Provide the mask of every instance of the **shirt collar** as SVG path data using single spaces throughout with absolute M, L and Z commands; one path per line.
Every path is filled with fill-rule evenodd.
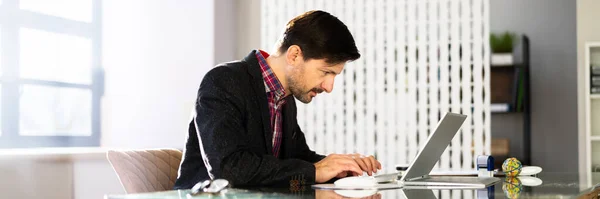
M 275 92 L 275 96 L 277 101 L 281 99 L 285 94 L 285 90 L 281 84 L 281 83 L 266 61 L 266 59 L 269 55 L 268 53 L 261 50 L 256 50 L 255 54 L 258 60 L 261 70 L 261 72 L 265 86 L 265 90 L 267 93 L 271 92 Z

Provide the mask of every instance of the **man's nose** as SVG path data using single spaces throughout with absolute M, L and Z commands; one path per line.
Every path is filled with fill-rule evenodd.
M 327 77 L 323 83 L 321 85 L 322 89 L 326 91 L 327 93 L 331 93 L 333 89 L 334 81 L 334 76 L 330 76 L 332 77 Z

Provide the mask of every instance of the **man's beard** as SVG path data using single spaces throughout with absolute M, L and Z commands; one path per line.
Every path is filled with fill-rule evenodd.
M 306 104 L 310 102 L 311 102 L 313 97 L 310 96 L 310 91 L 315 92 L 315 94 L 317 94 L 323 92 L 323 90 L 318 88 L 314 88 L 310 90 L 306 91 L 303 91 L 304 85 L 299 81 L 302 80 L 302 76 L 297 74 L 296 75 L 292 75 L 288 78 L 289 84 L 289 88 L 292 95 L 298 100 Z

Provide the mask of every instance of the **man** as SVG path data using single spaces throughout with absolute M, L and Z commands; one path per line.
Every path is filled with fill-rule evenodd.
M 195 114 L 189 126 L 189 133 L 175 189 L 190 188 L 199 182 L 209 179 L 224 178 L 235 186 L 293 186 L 326 182 L 334 178 L 341 178 L 350 175 L 362 175 L 365 171 L 369 175 L 381 168 L 381 164 L 372 156 L 366 157 L 355 154 L 333 154 L 326 157 L 311 151 L 307 145 L 304 135 L 297 123 L 295 99 L 308 104 L 319 92 L 332 92 L 335 76 L 341 73 L 346 62 L 355 60 L 360 57 L 352 35 L 347 28 L 340 20 L 326 12 L 320 11 L 309 11 L 289 21 L 277 46 L 277 50 L 270 55 L 263 51 L 257 50 L 253 51 L 243 60 L 219 65 L 205 75 L 199 89 L 195 106 Z

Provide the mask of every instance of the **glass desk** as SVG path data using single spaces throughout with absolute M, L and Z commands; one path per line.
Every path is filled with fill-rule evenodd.
M 188 195 L 189 190 L 180 190 L 148 193 L 121 195 L 106 195 L 105 199 L 175 199 L 198 198 L 321 198 L 325 199 L 340 198 L 371 198 L 375 199 L 384 198 L 419 198 L 430 199 L 437 198 L 441 199 L 450 198 L 471 198 L 475 199 L 488 198 L 495 198 L 499 199 L 510 198 L 591 198 L 595 199 L 599 198 L 600 192 L 600 185 L 594 186 L 580 185 L 577 173 L 543 173 L 536 176 L 542 181 L 542 184 L 535 186 L 526 186 L 519 180 L 504 178 L 499 182 L 485 189 L 476 190 L 470 189 L 410 189 L 406 188 L 402 189 L 374 190 L 349 191 L 315 190 L 309 186 L 292 188 L 247 188 L 243 189 L 231 188 L 226 191 L 219 194 L 202 194 L 194 196 Z

